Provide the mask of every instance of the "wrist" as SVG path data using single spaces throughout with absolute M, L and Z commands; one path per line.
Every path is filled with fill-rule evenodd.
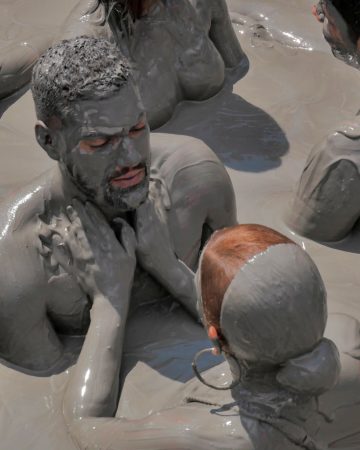
M 118 292 L 114 292 L 109 295 L 105 295 L 100 292 L 96 293 L 93 299 L 93 306 L 91 310 L 92 315 L 98 311 L 105 313 L 114 314 L 127 314 L 130 296 L 130 293 Z

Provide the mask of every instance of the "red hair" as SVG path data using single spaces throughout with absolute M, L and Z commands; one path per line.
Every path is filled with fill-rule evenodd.
M 224 296 L 230 284 L 241 267 L 245 265 L 252 257 L 267 250 L 270 246 L 279 244 L 294 243 L 293 241 L 276 231 L 261 225 L 248 224 L 246 225 L 239 225 L 221 230 L 213 234 L 205 247 L 200 268 L 201 292 L 204 316 L 207 326 L 215 326 L 222 339 L 220 327 L 220 317 L 222 304 Z

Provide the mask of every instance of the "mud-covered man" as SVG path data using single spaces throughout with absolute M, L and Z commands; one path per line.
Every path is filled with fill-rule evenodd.
M 64 335 L 85 334 L 90 321 L 105 324 L 96 331 L 106 343 L 106 333 L 117 333 L 115 341 L 118 346 L 110 362 L 118 361 L 121 355 L 125 321 L 136 323 L 138 310 L 157 299 L 168 309 L 174 298 L 185 308 L 180 308 L 183 319 L 192 322 L 183 309 L 196 316 L 196 303 L 192 271 L 196 268 L 200 249 L 210 232 L 236 222 L 233 189 L 225 169 L 213 153 L 200 141 L 185 136 L 150 135 L 145 112 L 128 63 L 114 46 L 104 40 L 92 38 L 79 38 L 63 42 L 52 48 L 38 61 L 33 73 L 32 90 L 37 113 L 36 136 L 40 145 L 57 164 L 54 169 L 44 174 L 2 203 L 0 217 L 0 252 L 3 263 L 0 272 L 0 356 L 8 362 L 32 370 L 54 370 L 62 365 L 64 357 Z M 115 330 L 110 325 L 116 311 L 117 320 Z

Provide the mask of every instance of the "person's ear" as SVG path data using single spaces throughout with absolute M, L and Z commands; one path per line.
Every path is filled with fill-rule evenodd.
M 220 355 L 222 350 L 221 351 L 221 346 L 218 332 L 215 326 L 212 325 L 208 327 L 207 331 L 209 339 L 210 339 L 214 346 L 212 351 L 214 355 Z
M 41 121 L 37 121 L 35 128 L 35 133 L 37 141 L 41 147 L 45 150 L 49 157 L 57 161 L 59 160 L 59 155 L 58 151 L 56 147 L 56 141 L 55 134 Z

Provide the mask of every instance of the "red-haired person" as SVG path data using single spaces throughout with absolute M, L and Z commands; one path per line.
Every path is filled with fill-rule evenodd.
M 348 414 L 341 423 L 336 422 L 324 433 L 325 415 L 319 406 L 326 395 L 336 384 L 340 372 L 339 353 L 332 341 L 323 337 L 327 319 L 326 292 L 319 272 L 309 255 L 292 241 L 275 231 L 261 225 L 239 225 L 213 233 L 203 251 L 196 277 L 200 310 L 204 324 L 217 352 L 223 352 L 226 362 L 201 374 L 197 368 L 201 353 L 194 358 L 193 366 L 204 386 L 195 378 L 180 388 L 177 384 L 177 393 L 168 409 L 156 412 L 141 420 L 122 420 L 103 416 L 98 405 L 94 405 L 94 387 L 110 385 L 115 382 L 108 370 L 103 372 L 97 359 L 102 357 L 104 348 L 111 349 L 115 343 L 100 341 L 95 326 L 91 324 L 77 365 L 71 376 L 64 404 L 66 419 L 81 448 L 142 449 L 295 450 L 300 449 L 321 450 L 323 437 L 327 444 L 351 432 L 354 422 Z M 333 409 L 346 406 L 349 400 L 337 391 L 331 400 Z M 224 367 L 228 363 L 234 381 L 224 385 Z M 87 373 L 97 378 L 97 383 L 82 390 Z M 90 364 L 86 357 L 86 348 L 96 349 Z M 88 273 L 86 282 L 91 282 L 92 274 Z
M 138 70 L 138 83 L 151 129 L 164 124 L 171 116 L 177 104 L 183 100 L 204 100 L 216 94 L 224 84 L 225 68 L 234 68 L 246 60 L 231 23 L 225 0 L 90 0 L 82 0 L 71 14 L 64 29 L 62 37 L 66 38 L 84 35 L 101 35 L 115 40 L 125 54 L 131 57 Z
M 327 318 L 326 293 L 321 277 L 314 263 L 305 251 L 286 237 L 271 229 L 258 225 L 240 225 L 214 233 L 203 251 L 197 276 L 197 283 L 200 300 L 199 307 L 202 313 L 205 326 L 218 351 L 222 351 L 230 366 L 233 379 L 231 399 L 223 403 L 222 409 L 237 410 L 256 450 L 322 449 L 315 431 L 321 417 L 317 410 L 315 399 L 336 384 L 340 368 L 338 351 L 333 343 L 323 337 Z M 201 379 L 213 387 L 220 383 L 211 371 Z

